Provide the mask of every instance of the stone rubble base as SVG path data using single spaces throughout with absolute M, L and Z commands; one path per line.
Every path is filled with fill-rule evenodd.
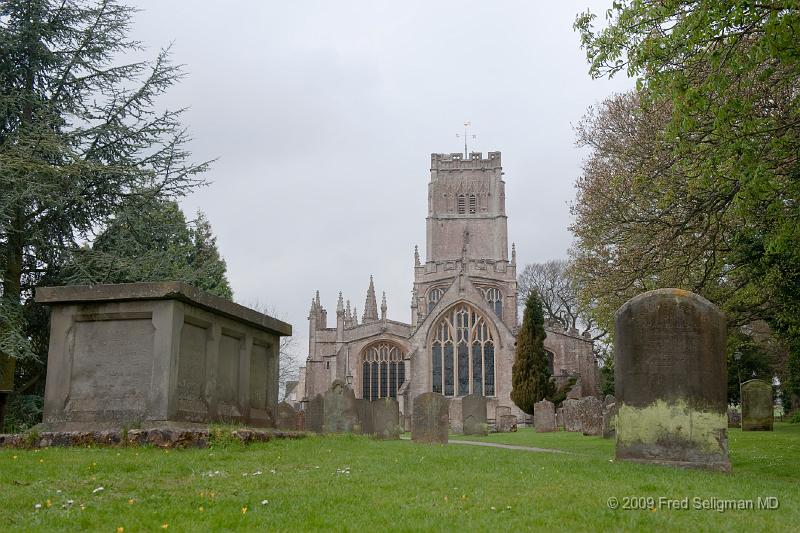
M 154 446 L 160 448 L 205 448 L 214 440 L 234 440 L 246 444 L 270 441 L 276 439 L 290 439 L 303 438 L 307 435 L 303 432 L 248 429 L 225 430 L 157 428 L 159 429 L 142 429 L 90 431 L 49 432 L 9 435 L 11 434 L 0 434 L 0 448 L 37 448 L 60 447 L 109 446 Z

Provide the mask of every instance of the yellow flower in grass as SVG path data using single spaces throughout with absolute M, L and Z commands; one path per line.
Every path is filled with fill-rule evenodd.
M 163 523 L 161 526 L 162 529 L 168 529 L 169 525 L 168 523 Z
M 124 527 L 117 527 L 116 530 L 117 533 L 124 533 Z
M 248 509 L 247 506 L 243 506 L 241 510 L 242 514 L 246 514 Z
M 204 507 L 202 506 L 200 506 L 198 510 L 200 511 L 198 512 L 204 512 Z
M 131 505 L 135 503 L 135 499 L 132 498 L 128 500 L 128 504 Z

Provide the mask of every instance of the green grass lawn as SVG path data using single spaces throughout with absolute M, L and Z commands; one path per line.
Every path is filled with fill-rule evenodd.
M 540 453 L 463 445 L 425 445 L 404 441 L 382 442 L 355 436 L 314 437 L 246 446 L 225 442 L 206 449 L 164 451 L 151 448 L 101 448 L 25 450 L 0 450 L 0 531 L 101 531 L 181 531 L 228 530 L 431 530 L 479 530 L 512 531 L 539 529 L 704 531 L 709 530 L 795 531 L 800 521 L 800 425 L 777 424 L 774 433 L 729 431 L 732 475 L 614 462 L 612 441 L 569 433 L 537 434 L 529 429 L 478 438 L 487 441 L 566 450 L 568 454 Z M 725 499 L 753 499 L 776 496 L 781 504 L 778 510 L 612 510 L 606 505 L 609 497 L 680 498 Z

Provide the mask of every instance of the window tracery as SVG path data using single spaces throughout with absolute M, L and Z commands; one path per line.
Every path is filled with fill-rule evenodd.
M 439 319 L 433 329 L 434 335 L 429 349 L 432 361 L 433 391 L 449 396 L 463 396 L 473 393 L 492 397 L 495 393 L 495 343 L 490 329 L 485 319 L 476 309 L 464 302 L 455 306 Z
M 403 361 L 403 354 L 400 347 L 392 343 L 386 342 L 379 342 L 368 347 L 363 351 L 362 362 L 362 399 L 375 400 L 386 397 L 396 398 L 398 390 L 405 380 L 405 365 Z

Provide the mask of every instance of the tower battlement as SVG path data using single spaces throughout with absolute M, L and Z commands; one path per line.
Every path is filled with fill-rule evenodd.
M 466 170 L 478 170 L 501 169 L 501 152 L 487 152 L 487 158 L 483 158 L 482 152 L 471 152 L 469 158 L 465 159 L 463 154 L 459 153 L 452 153 L 448 154 L 436 153 L 431 154 L 431 171 Z

